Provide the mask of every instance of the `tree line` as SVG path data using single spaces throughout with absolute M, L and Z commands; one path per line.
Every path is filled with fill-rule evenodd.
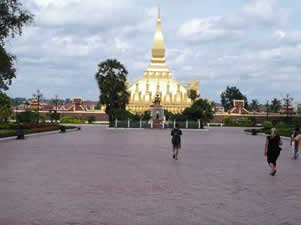
M 231 87 L 228 86 L 225 91 L 224 90 L 221 94 L 221 103 L 224 108 L 226 112 L 233 108 L 233 100 L 244 100 L 245 102 L 245 107 L 248 111 L 253 112 L 258 112 L 260 109 L 260 107 L 264 107 L 267 112 L 275 113 L 279 113 L 280 111 L 283 107 L 287 107 L 287 108 L 292 106 L 293 98 L 288 94 L 282 99 L 273 98 L 270 102 L 268 99 L 265 103 L 261 104 L 259 102 L 257 99 L 252 99 L 250 103 L 249 103 L 246 95 L 242 94 L 240 90 L 236 87 L 235 86 Z

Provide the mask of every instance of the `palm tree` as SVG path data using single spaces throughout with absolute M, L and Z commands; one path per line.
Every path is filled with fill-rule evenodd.
M 192 101 L 194 104 L 195 102 L 200 96 L 201 95 L 198 95 L 196 90 L 192 89 L 188 91 L 188 96 Z
M 257 99 L 253 99 L 251 102 L 250 106 L 248 107 L 254 112 L 258 111 L 259 104 Z
M 127 87 L 126 83 L 127 79 L 126 77 L 128 73 L 124 66 L 120 62 L 115 59 L 108 59 L 98 65 L 98 71 L 96 74 L 96 78 L 100 91 L 100 104 L 106 106 L 106 112 L 108 115 L 110 121 L 113 121 L 114 110 L 121 109 L 125 109 L 128 103 L 129 99 L 129 94 L 127 91 Z

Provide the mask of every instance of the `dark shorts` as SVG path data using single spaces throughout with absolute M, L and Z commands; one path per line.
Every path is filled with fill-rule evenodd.
M 280 151 L 276 151 L 270 152 L 268 150 L 267 156 L 267 160 L 268 164 L 272 163 L 275 167 L 276 166 L 276 162 L 280 154 Z

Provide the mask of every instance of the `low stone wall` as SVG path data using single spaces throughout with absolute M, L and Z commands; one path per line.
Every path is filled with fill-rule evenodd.
M 72 112 L 62 111 L 58 111 L 58 114 L 59 112 L 61 118 L 65 116 L 67 116 L 71 118 L 80 118 L 86 120 L 91 116 L 95 116 L 97 122 L 98 121 L 108 121 L 108 117 L 109 118 L 106 113 L 100 112 Z M 46 116 L 44 117 L 48 120 L 49 120 L 48 113 L 50 112 L 46 111 L 40 111 L 40 115 Z M 13 115 L 16 116 L 16 112 L 14 111 Z M 21 112 L 23 111 L 18 111 L 18 113 Z
M 215 114 L 213 120 L 212 119 L 211 123 L 222 123 L 224 117 L 229 117 L 233 120 L 236 120 L 242 118 L 246 118 L 255 117 L 257 123 L 262 123 L 267 120 L 267 115 L 265 114 L 255 114 L 257 115 L 251 114 L 240 115 L 236 114 L 228 114 L 224 113 L 226 114 Z M 268 120 L 278 120 L 285 119 L 286 117 L 286 115 L 274 114 L 269 114 L 268 116 Z M 300 118 L 301 120 L 301 116 L 299 115 L 293 115 L 289 117 L 298 118 Z
M 57 112 L 61 115 L 61 119 L 63 116 L 67 116 L 71 118 L 79 118 L 87 120 L 89 116 L 95 116 L 97 122 L 98 121 L 108 121 L 108 115 L 102 112 L 73 112 L 59 111 L 61 112 Z M 212 119 L 211 123 L 222 123 L 224 117 L 229 117 L 233 120 L 236 120 L 241 118 L 256 117 L 256 119 L 257 123 L 261 123 L 268 119 L 267 118 L 266 114 L 255 114 L 257 115 L 251 114 L 242 115 L 236 114 L 229 114 L 226 113 L 222 114 L 215 114 L 213 119 Z M 269 120 L 278 120 L 286 118 L 286 115 L 274 114 L 269 114 L 268 117 Z M 41 111 L 40 114 L 45 116 L 48 120 L 49 119 L 47 115 L 49 113 L 46 111 Z M 301 119 L 301 115 L 293 115 L 289 117 L 297 118 Z M 14 115 L 15 117 L 15 113 L 14 111 Z M 20 112 L 22 111 L 17 111 Z

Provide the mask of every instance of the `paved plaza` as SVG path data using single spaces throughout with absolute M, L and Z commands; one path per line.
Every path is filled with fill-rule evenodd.
M 142 225 L 301 225 L 301 160 L 295 162 L 289 158 L 288 141 L 284 141 L 284 145 L 279 161 L 279 170 L 275 177 L 270 177 L 268 167 L 263 155 L 264 137 L 245 135 L 242 128 L 210 128 L 208 132 L 183 131 L 182 147 L 178 162 L 172 159 L 170 140 L 170 130 L 112 130 L 99 126 L 85 127 L 80 131 L 28 138 L 24 141 L 14 141 L 0 142 L 0 225 Z

